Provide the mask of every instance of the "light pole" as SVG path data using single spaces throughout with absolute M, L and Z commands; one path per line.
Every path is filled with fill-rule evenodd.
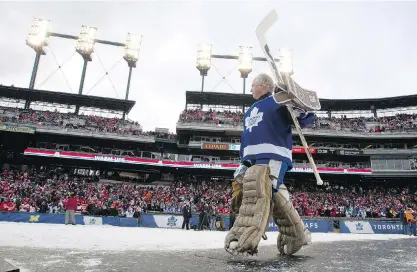
M 83 25 L 80 32 L 77 42 L 76 47 L 76 52 L 79 53 L 82 57 L 84 61 L 80 84 L 79 86 L 79 90 L 78 94 L 80 95 L 82 94 L 85 78 L 88 61 L 92 61 L 92 60 L 91 56 L 94 51 L 95 37 L 97 32 L 97 28 L 93 27 L 85 26 Z
M 85 79 L 86 72 L 88 61 L 92 61 L 91 56 L 94 51 L 95 37 L 97 32 L 97 28 L 83 25 L 77 40 L 76 48 L 76 52 L 80 54 L 84 60 L 82 73 L 80 82 L 78 95 L 82 95 Z M 80 108 L 77 104 L 75 114 L 78 114 Z
M 124 57 L 128 63 L 128 65 L 134 67 L 138 57 L 138 38 L 134 35 L 128 33 L 128 45 L 123 43 L 109 41 L 105 40 L 95 39 L 97 28 L 85 26 L 83 25 L 79 36 L 70 35 L 61 33 L 49 32 L 49 25 L 50 21 L 36 18 L 33 21 L 29 31 L 29 34 L 25 43 L 35 50 L 36 54 L 35 61 L 30 82 L 29 89 L 33 89 L 34 87 L 38 68 L 41 55 L 45 55 L 46 53 L 43 47 L 48 45 L 48 41 L 49 37 L 54 37 L 75 40 L 77 41 L 76 50 L 83 58 L 84 61 L 82 74 L 78 94 L 82 96 L 82 94 L 88 61 L 92 61 L 91 56 L 94 51 L 94 45 L 97 43 L 120 47 L 125 47 L 126 51 Z M 130 68 L 127 90 L 129 90 L 130 80 L 132 72 Z M 25 104 L 26 109 L 30 107 L 30 100 L 28 99 Z M 76 113 L 79 113 L 79 107 L 76 107 Z M 141 38 L 140 36 L 139 47 L 141 42 Z
M 246 92 L 246 80 L 249 74 L 252 70 L 252 63 L 253 59 L 252 52 L 252 47 L 246 46 L 240 46 L 240 50 L 238 58 L 238 69 L 240 73 L 243 80 L 243 94 L 247 93 Z
M 207 73 L 211 66 L 211 59 L 219 59 L 238 60 L 239 70 L 243 79 L 243 93 L 245 93 L 246 85 L 246 79 L 248 75 L 252 70 L 252 61 L 260 61 L 265 62 L 268 60 L 264 57 L 252 57 L 252 47 L 244 46 L 240 46 L 240 51 L 239 56 L 231 55 L 221 55 L 211 54 L 212 49 L 212 45 L 199 45 L 197 60 L 197 69 L 199 70 L 202 77 L 201 93 L 204 89 L 204 77 L 207 76 Z M 273 59 L 277 62 L 281 61 L 278 59 Z M 202 105 L 199 106 L 202 108 Z
M 45 55 L 46 53 L 43 47 L 48 45 L 48 35 L 47 35 L 49 28 L 49 22 L 51 21 L 37 18 L 34 18 L 31 25 L 28 36 L 26 40 L 26 44 L 33 49 L 36 53 L 34 65 L 32 71 L 29 87 L 29 89 L 33 89 L 35 84 L 37 73 L 41 55 Z M 30 108 L 30 102 L 28 99 L 25 104 L 25 109 Z
M 137 34 L 129 33 L 128 33 L 126 41 L 124 58 L 128 64 L 129 69 L 129 73 L 126 91 L 125 98 L 125 100 L 128 100 L 130 86 L 132 71 L 133 68 L 136 68 L 136 64 L 138 60 L 139 56 L 139 53 L 142 41 L 142 36 Z M 126 116 L 126 112 L 124 109 L 123 114 L 123 119 L 124 121 Z
M 204 90 L 204 79 L 208 72 L 211 66 L 211 55 L 212 45 L 208 44 L 203 44 L 199 46 L 197 54 L 197 63 L 196 67 L 200 72 L 200 74 L 202 77 L 201 94 Z M 201 110 L 202 108 L 202 103 L 200 106 Z

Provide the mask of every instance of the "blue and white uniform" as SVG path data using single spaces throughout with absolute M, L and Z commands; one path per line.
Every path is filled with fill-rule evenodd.
M 241 138 L 240 157 L 243 165 L 241 170 L 237 169 L 235 175 L 240 171 L 246 170 L 250 166 L 256 164 L 268 164 L 271 172 L 271 181 L 272 185 L 275 190 L 282 184 L 285 173 L 293 168 L 292 159 L 292 129 L 293 121 L 286 105 L 281 104 L 275 100 L 274 96 L 269 93 L 262 97 L 249 108 L 244 117 L 244 130 Z M 297 113 L 300 126 L 304 127 L 314 122 L 315 117 L 315 113 L 307 113 L 301 110 L 295 109 Z

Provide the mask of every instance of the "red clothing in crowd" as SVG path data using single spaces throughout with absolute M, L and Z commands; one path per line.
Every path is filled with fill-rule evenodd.
M 77 208 L 78 203 L 78 199 L 76 198 L 70 197 L 72 198 L 68 198 L 66 203 L 65 205 L 65 209 L 68 210 L 74 210 L 74 212 Z

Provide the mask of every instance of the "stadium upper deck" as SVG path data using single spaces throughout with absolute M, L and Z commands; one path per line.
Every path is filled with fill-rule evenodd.
M 417 138 L 416 119 L 416 115 L 397 111 L 394 109 L 417 106 L 417 95 L 411 95 L 387 98 L 341 100 L 321 99 L 322 109 L 318 114 L 319 117 L 314 126 L 306 129 L 305 134 L 314 136 L 367 138 L 371 137 L 380 138 Z M 251 95 L 223 93 L 205 93 L 186 91 L 186 108 L 180 116 L 177 126 L 177 135 L 184 133 L 188 135 L 190 131 L 219 132 L 223 131 L 231 134 L 238 135 L 243 130 L 242 126 L 243 110 L 253 104 L 254 101 Z M 400 114 L 391 114 L 391 116 L 379 116 L 378 112 L 393 108 L 393 112 L 402 113 Z M 215 110 L 219 106 L 228 109 L 221 111 Z M 346 112 L 351 112 L 354 117 L 347 117 Z M 234 111 L 227 110 L 233 107 Z M 207 110 L 201 110 L 201 108 L 207 108 Z
M 320 99 L 322 107 L 322 111 L 328 112 L 339 111 L 370 110 L 386 109 L 393 108 L 417 106 L 417 95 L 409 95 L 405 96 L 380 98 L 358 99 Z M 186 107 L 194 105 L 205 105 L 214 106 L 219 105 L 224 106 L 247 107 L 252 105 L 255 101 L 250 94 L 240 94 L 228 93 L 208 92 L 186 91 Z

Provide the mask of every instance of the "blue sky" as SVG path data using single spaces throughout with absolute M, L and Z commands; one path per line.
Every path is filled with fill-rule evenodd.
M 97 39 L 125 42 L 126 32 L 135 32 L 143 34 L 144 38 L 139 61 L 132 78 L 130 98 L 136 101 L 136 106 L 129 115 L 130 119 L 139 121 L 147 131 L 159 127 L 166 127 L 173 131 L 180 112 L 185 107 L 185 90 L 200 90 L 201 79 L 196 68 L 196 51 L 199 43 L 212 43 L 214 54 L 237 54 L 239 45 L 252 45 L 254 56 L 263 56 L 254 31 L 261 19 L 272 9 L 276 9 L 279 17 L 278 22 L 268 33 L 267 38 L 275 55 L 282 46 L 293 49 L 294 78 L 301 86 L 315 91 L 323 98 L 353 98 L 382 97 L 411 94 L 417 91 L 417 2 L 340 2 L 218 1 L 193 1 L 55 2 L 0 2 L 1 15 L 0 22 L 2 52 L 0 56 L 1 67 L 0 84 L 28 87 L 35 52 L 24 44 L 32 18 L 39 17 L 51 20 L 51 31 L 77 35 L 82 24 L 98 27 Z M 51 38 L 47 54 L 41 59 L 36 88 L 77 93 L 82 67 L 82 58 L 74 52 L 75 41 Z M 104 73 L 100 60 L 108 70 L 123 57 L 123 49 L 98 44 L 92 61 L 88 67 L 84 93 L 123 99 L 128 75 L 127 65 L 122 59 L 109 74 L 113 84 L 106 78 L 96 84 Z M 207 75 L 205 92 L 214 91 L 236 93 L 242 92 L 242 83 L 234 61 L 226 60 L 213 60 L 213 66 Z M 269 72 L 266 63 L 255 63 L 253 72 L 249 76 L 249 81 L 259 72 Z M 60 64 L 67 59 L 63 71 L 70 87 L 60 72 L 45 80 L 57 67 L 54 54 Z M 225 83 L 221 78 L 232 70 Z

